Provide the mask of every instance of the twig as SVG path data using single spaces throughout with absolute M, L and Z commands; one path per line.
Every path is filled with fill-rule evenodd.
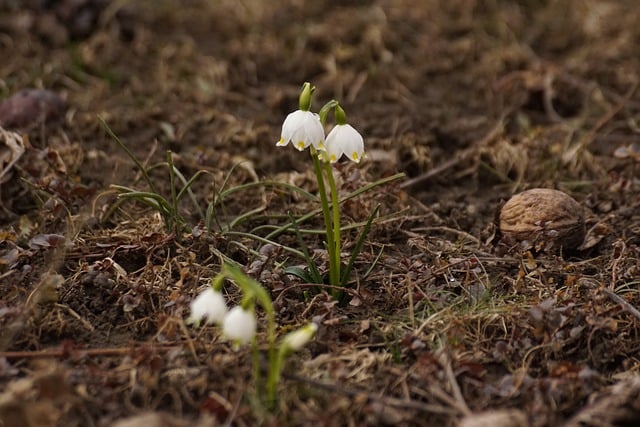
M 95 329 L 91 323 L 85 319 L 83 318 L 75 311 L 70 307 L 66 305 L 57 303 L 56 302 L 55 306 L 62 309 L 66 310 L 71 316 L 75 318 L 88 330 L 92 332 L 96 330 Z
M 81 355 L 90 357 L 101 356 L 113 356 L 128 355 L 137 348 L 132 346 L 132 347 L 101 348 L 89 349 L 52 348 L 43 350 L 33 351 L 6 351 L 0 352 L 0 358 L 13 359 L 56 358 Z M 181 347 L 173 345 L 171 346 L 167 345 L 165 346 L 147 346 L 155 351 L 159 351 L 166 352 Z
M 633 306 L 623 298 L 618 295 L 614 292 L 606 288 L 603 288 L 604 293 L 605 293 L 613 300 L 622 306 L 626 310 L 640 320 L 640 311 Z
M 443 357 L 442 364 L 448 380 L 452 389 L 452 393 L 456 403 L 456 407 L 460 412 L 466 416 L 470 416 L 471 412 L 463 396 L 460 388 L 452 368 L 451 360 L 447 354 L 443 352 Z
M 411 230 L 413 232 L 424 232 L 435 231 L 448 232 L 459 236 L 467 239 L 480 246 L 484 245 L 479 239 L 472 235 L 464 231 L 449 227 L 443 226 L 432 226 L 430 227 L 418 227 Z
M 339 385 L 327 383 L 296 375 L 284 373 L 283 376 L 288 379 L 312 385 L 316 387 L 354 397 L 363 396 L 369 400 L 381 403 L 386 405 L 401 408 L 415 410 L 426 413 L 435 414 L 457 415 L 458 412 L 439 405 L 425 403 L 413 400 L 402 399 L 386 396 L 380 396 L 360 389 L 345 387 Z
M 616 105 L 615 105 L 608 111 L 604 115 L 600 117 L 598 121 L 595 125 L 589 132 L 586 136 L 584 141 L 582 145 L 585 146 L 589 145 L 595 138 L 598 131 L 623 109 L 630 99 L 632 98 L 638 87 L 638 83 L 636 80 L 631 86 L 625 95 L 623 95 Z
M 407 180 L 400 184 L 400 188 L 407 188 L 423 182 L 435 176 L 439 175 L 458 164 L 467 160 L 477 153 L 479 149 L 483 147 L 496 138 L 503 130 L 503 118 L 500 118 L 491 130 L 480 140 L 471 144 L 471 146 L 458 153 L 453 159 L 449 160 L 438 166 L 414 178 Z

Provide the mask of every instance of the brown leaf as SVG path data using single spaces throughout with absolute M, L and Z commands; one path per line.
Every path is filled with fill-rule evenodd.
M 57 234 L 40 234 L 35 236 L 30 240 L 28 244 L 31 249 L 53 248 L 58 247 L 65 245 L 66 241 L 65 237 L 61 235 Z
M 0 105 L 0 125 L 9 128 L 24 128 L 45 121 L 54 121 L 60 119 L 64 114 L 66 107 L 65 103 L 59 95 L 52 91 L 40 89 L 33 89 L 24 89 L 4 100 Z
M 469 415 L 462 419 L 458 427 L 527 427 L 529 424 L 527 417 L 522 411 L 515 409 L 509 409 L 505 410 L 497 410 L 478 413 Z
M 18 134 L 14 132 L 10 132 L 0 127 L 0 183 L 6 182 L 8 178 L 5 178 L 9 173 L 13 166 L 24 153 L 25 149 L 25 145 L 22 137 Z

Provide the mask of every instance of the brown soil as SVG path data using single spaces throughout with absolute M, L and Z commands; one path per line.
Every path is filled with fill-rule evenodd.
M 634 0 L 459 0 L 420 2 L 406 0 L 296 1 L 62 0 L 58 2 L 0 0 L 0 98 L 8 98 L 26 88 L 42 89 L 23 111 L 0 109 L 0 124 L 23 137 L 25 151 L 0 180 L 0 425 L 12 426 L 361 425 L 510 425 L 622 426 L 640 423 L 638 372 L 640 365 L 640 219 L 639 182 L 640 104 L 640 9 Z M 301 215 L 319 207 L 300 196 L 268 185 L 238 187 L 253 182 L 286 182 L 317 193 L 309 156 L 290 147 L 275 148 L 283 118 L 296 107 L 300 85 L 308 80 L 317 87 L 314 108 L 335 97 L 344 107 L 352 124 L 364 135 L 368 157 L 361 164 L 339 163 L 334 170 L 344 194 L 401 171 L 407 176 L 343 203 L 344 224 L 363 222 L 378 203 L 381 211 L 358 257 L 349 288 L 338 301 L 325 286 L 309 286 L 283 270 L 305 261 L 254 239 L 287 222 L 287 213 Z M 313 319 L 321 324 L 315 339 L 287 362 L 275 411 L 261 407 L 252 377 L 251 350 L 234 350 L 215 327 L 186 327 L 189 303 L 218 271 L 224 259 L 239 263 L 269 291 L 277 310 L 278 336 Z M 494 217 L 502 202 L 518 191 L 538 187 L 561 189 L 583 205 L 588 233 L 580 249 L 569 252 L 521 252 L 495 247 Z M 146 167 L 164 162 L 170 149 L 175 166 L 186 177 L 205 171 L 179 206 L 185 227 L 168 229 L 159 213 L 142 204 L 118 199 L 114 184 L 149 192 L 140 170 L 108 131 L 107 126 Z M 320 234 L 305 234 L 305 241 L 323 272 L 328 264 Z M 168 170 L 161 166 L 148 172 L 158 194 L 171 194 Z M 215 196 L 236 187 L 215 210 L 208 230 L 201 216 Z M 295 234 L 286 232 L 272 238 L 279 244 L 301 249 Z M 0 170 L 16 154 L 0 139 Z M 354 248 L 358 229 L 345 231 L 345 255 Z M 309 231 L 323 227 L 320 213 L 301 226 Z M 238 302 L 239 292 L 230 284 L 224 288 L 230 301 Z M 257 341 L 264 350 L 265 334 L 261 324 Z

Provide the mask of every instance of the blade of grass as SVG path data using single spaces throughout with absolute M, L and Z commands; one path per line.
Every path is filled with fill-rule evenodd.
M 391 221 L 401 216 L 411 208 L 409 208 L 383 216 L 381 216 L 374 220 L 374 224 L 380 224 Z M 271 224 L 264 224 L 254 228 L 249 232 L 254 233 L 263 230 L 271 230 L 278 231 L 285 227 L 285 225 L 280 226 Z M 355 229 L 365 226 L 367 221 L 361 221 L 359 222 L 354 222 L 342 227 L 342 231 Z M 302 228 L 300 230 L 301 234 L 318 235 L 326 233 L 326 231 L 322 229 L 310 229 Z M 301 224 L 302 219 L 306 219 L 307 215 L 303 215 L 296 221 Z M 287 230 L 282 231 L 285 232 L 290 231 L 291 226 L 289 225 Z M 266 238 L 270 238 L 272 233 L 265 236 Z
M 181 234 L 177 228 L 179 222 L 178 217 L 179 216 L 178 209 L 178 202 L 175 184 L 175 169 L 173 164 L 172 153 L 170 150 L 167 150 L 167 162 L 169 169 L 170 186 L 171 198 L 171 203 L 173 214 L 174 215 L 171 220 L 173 227 L 173 231 L 177 237 Z
M 121 186 L 117 185 L 111 185 L 110 187 L 122 192 L 118 194 L 118 198 L 125 199 L 132 199 L 141 201 L 148 200 L 152 200 L 158 203 L 152 206 L 158 210 L 162 210 L 168 213 L 171 213 L 172 207 L 170 203 L 165 198 L 160 195 L 156 193 L 150 192 L 142 192 L 133 190 L 126 187 Z
M 313 278 L 314 282 L 319 284 L 323 283 L 322 277 L 319 273 L 315 264 L 309 254 L 308 248 L 306 244 L 303 239 L 298 226 L 296 222 L 294 217 L 289 213 L 289 218 L 292 223 L 297 238 L 300 246 L 304 255 L 304 258 L 311 273 L 311 277 Z
M 267 206 L 261 206 L 257 208 L 256 208 L 236 217 L 236 218 L 231 221 L 227 226 L 227 231 L 231 230 L 255 214 L 259 213 L 265 210 Z
M 218 192 L 220 197 L 225 198 L 237 192 L 247 190 L 255 187 L 276 188 L 283 188 L 289 190 L 293 193 L 297 193 L 312 201 L 316 201 L 319 199 L 317 197 L 301 188 L 294 185 L 282 182 L 274 181 L 263 181 L 261 182 L 253 182 L 239 185 L 223 191 Z
M 365 273 L 364 272 L 363 278 L 364 278 L 368 277 L 373 270 L 374 268 L 377 264 L 384 251 L 384 246 L 383 246 L 378 253 L 378 254 Z
M 107 132 L 116 142 L 127 154 L 136 165 L 142 174 L 147 184 L 152 192 L 158 193 L 156 188 L 149 176 L 146 169 L 142 164 L 137 158 L 111 129 L 106 122 L 101 116 L 98 116 L 99 121 L 100 121 Z
M 373 183 L 368 184 L 346 195 L 339 200 L 339 204 L 340 204 L 376 187 L 386 184 L 405 177 L 405 173 L 399 173 L 379 180 Z M 285 224 L 264 237 L 272 239 L 277 237 L 291 228 L 291 224 Z M 322 212 L 322 209 L 318 208 L 299 218 L 297 223 L 301 223 L 317 215 Z
M 110 187 L 122 192 L 117 196 L 121 200 L 133 200 L 144 204 L 150 207 L 160 213 L 165 223 L 165 226 L 168 232 L 175 231 L 174 229 L 176 225 L 175 221 L 181 221 L 178 223 L 183 224 L 184 220 L 173 212 L 173 207 L 167 200 L 157 193 L 135 191 L 126 187 L 116 185 L 112 185 Z
M 200 218 L 204 220 L 204 213 L 199 205 L 195 196 L 191 190 L 191 187 L 200 176 L 204 174 L 208 174 L 210 172 L 203 170 L 199 170 L 187 181 L 183 174 L 176 168 L 175 173 L 178 178 L 182 183 L 183 187 L 178 193 L 176 197 L 179 202 L 183 198 L 185 193 L 187 193 L 197 211 Z
M 373 220 L 375 216 L 378 212 L 380 208 L 380 204 L 378 204 L 371 213 L 363 229 L 360 234 L 355 246 L 351 253 L 351 256 L 347 265 L 341 277 L 340 282 L 342 286 L 345 286 L 348 281 L 350 275 L 354 264 L 356 259 L 360 252 L 363 244 L 370 230 Z
M 247 233 L 236 231 L 228 231 L 222 235 L 228 236 L 245 237 L 262 243 L 269 244 L 279 247 L 290 253 L 294 254 L 304 260 L 304 254 L 300 251 L 274 241 L 267 239 L 263 237 Z

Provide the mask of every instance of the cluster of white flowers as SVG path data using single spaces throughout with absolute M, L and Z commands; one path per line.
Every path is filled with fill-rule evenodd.
M 346 122 L 344 111 L 337 105 L 335 109 L 340 112 L 335 116 L 340 118 L 335 126 L 329 133 L 325 139 L 324 129 L 319 115 L 302 108 L 291 113 L 286 117 L 282 127 L 281 137 L 276 146 L 286 146 L 290 142 L 301 151 L 312 145 L 318 151 L 325 152 L 327 160 L 332 163 L 336 162 L 343 154 L 353 161 L 358 163 L 364 155 L 364 141 L 359 132 Z M 310 102 L 301 102 L 301 105 L 309 105 Z
M 257 322 L 253 308 L 246 309 L 241 306 L 233 307 L 230 311 L 227 307 L 223 294 L 210 286 L 196 297 L 190 304 L 190 315 L 187 319 L 187 323 L 198 325 L 206 318 L 206 324 L 217 324 L 222 325 L 223 336 L 236 344 L 247 344 L 256 336 Z M 314 322 L 288 334 L 283 341 L 283 347 L 287 352 L 296 351 L 303 347 L 315 334 L 317 326 Z
M 197 296 L 190 304 L 190 314 L 186 323 L 199 325 L 204 318 L 207 324 L 221 324 L 224 336 L 235 343 L 241 344 L 245 344 L 251 341 L 256 334 L 257 324 L 256 318 L 253 309 L 248 309 L 238 306 L 228 310 L 223 294 L 219 291 L 215 290 L 211 286 Z

